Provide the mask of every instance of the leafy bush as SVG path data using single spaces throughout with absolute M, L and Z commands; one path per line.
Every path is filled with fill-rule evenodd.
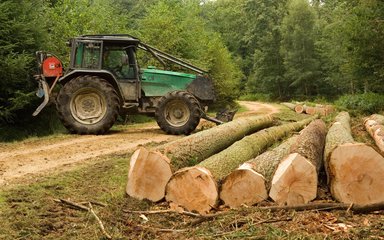
M 357 113 L 370 114 L 377 113 L 384 110 L 384 95 L 373 93 L 365 93 L 367 94 L 345 95 L 341 96 L 335 103 L 338 107 L 344 110 L 346 110 Z

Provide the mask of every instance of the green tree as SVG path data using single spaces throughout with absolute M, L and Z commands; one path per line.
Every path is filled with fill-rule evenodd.
M 31 113 L 26 109 L 31 107 L 31 102 L 34 97 L 32 92 L 35 86 L 33 81 L 32 74 L 34 67 L 34 52 L 41 47 L 46 39 L 47 35 L 44 29 L 45 25 L 43 19 L 45 7 L 43 0 L 31 2 L 27 1 L 13 1 L 2 1 L 0 4 L 0 94 L 0 124 L 11 123 L 16 122 L 21 120 L 23 115 Z
M 320 67 L 316 52 L 315 45 L 316 36 L 315 32 L 316 14 L 314 10 L 306 0 L 291 0 L 288 5 L 288 13 L 284 18 L 281 27 L 282 41 L 281 50 L 284 60 L 285 72 L 284 76 L 290 83 L 291 91 L 308 96 L 316 94 L 318 85 L 322 83 L 318 82 L 320 73 L 319 71 Z
M 203 67 L 210 72 L 210 74 L 214 81 L 218 95 L 218 99 L 224 102 L 232 100 L 237 97 L 238 91 L 238 84 L 241 77 L 241 73 L 230 53 L 223 43 L 219 35 L 209 30 L 205 22 L 201 17 L 201 10 L 200 1 L 193 0 L 180 2 L 181 1 L 160 1 L 156 4 L 151 6 L 147 9 L 148 13 L 144 18 L 139 21 L 140 38 L 164 51 L 183 58 Z
M 65 44 L 70 38 L 82 35 L 91 34 L 108 34 L 127 33 L 126 23 L 129 19 L 121 14 L 111 1 L 97 0 L 79 0 L 75 1 L 71 0 L 57 0 L 48 11 L 49 24 L 49 32 L 50 40 L 45 49 L 49 50 L 62 57 L 63 61 L 68 61 L 69 48 Z
M 253 64 L 251 74 L 248 79 L 247 88 L 251 93 L 260 92 L 266 93 L 271 95 L 274 97 L 283 98 L 287 93 L 287 84 L 284 78 L 285 71 L 282 57 L 280 51 L 281 40 L 282 40 L 280 28 L 281 23 L 285 14 L 285 1 L 256 0 L 258 1 L 248 1 L 246 9 L 247 15 L 249 18 L 247 26 L 248 26 L 248 31 L 246 35 L 248 42 L 249 49 L 253 50 L 254 54 L 251 59 Z

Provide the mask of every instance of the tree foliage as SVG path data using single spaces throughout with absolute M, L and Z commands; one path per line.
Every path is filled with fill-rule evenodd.
M 29 116 L 39 102 L 33 92 L 37 85 L 33 78 L 35 64 L 34 51 L 45 50 L 53 52 L 67 62 L 69 49 L 65 42 L 72 37 L 85 34 L 129 33 L 160 49 L 187 60 L 208 70 L 213 79 L 221 102 L 231 101 L 241 93 L 260 95 L 281 99 L 302 97 L 307 98 L 323 96 L 335 98 L 346 93 L 355 94 L 372 92 L 381 94 L 384 90 L 383 80 L 384 74 L 384 2 L 380 0 L 283 0 L 279 1 L 261 0 L 124 0 L 38 0 L 31 1 L 3 0 L 0 4 L 0 127 L 15 123 L 21 125 L 27 122 L 35 122 Z M 145 64 L 154 64 L 143 58 Z

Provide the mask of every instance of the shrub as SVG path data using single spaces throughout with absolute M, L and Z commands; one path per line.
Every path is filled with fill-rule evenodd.
M 373 93 L 365 93 L 367 94 L 345 95 L 341 96 L 335 103 L 339 108 L 343 110 L 347 110 L 355 113 L 368 114 L 370 114 L 377 113 L 384 110 L 384 95 Z

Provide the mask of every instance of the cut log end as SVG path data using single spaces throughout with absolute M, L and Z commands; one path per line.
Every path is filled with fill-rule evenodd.
M 383 189 L 384 183 L 384 158 L 373 149 L 370 147 L 362 143 L 348 143 L 339 146 L 332 152 L 328 167 L 332 177 L 330 189 L 333 195 L 338 201 L 345 203 L 352 203 L 364 205 L 378 203 L 384 201 L 384 193 Z
M 245 163 L 240 167 L 229 175 L 224 179 L 220 193 L 220 198 L 228 207 L 235 208 L 245 204 L 250 206 L 257 203 L 267 199 L 268 195 L 266 189 L 264 177 L 260 174 L 253 170 L 249 164 Z
M 316 198 L 317 188 L 317 174 L 316 167 L 306 159 L 297 153 L 293 153 L 280 162 L 272 181 L 271 189 L 269 195 L 272 199 L 280 205 L 291 205 L 304 204 Z
M 166 199 L 167 201 L 183 207 L 190 211 L 196 211 L 202 214 L 208 213 L 211 209 L 211 208 L 216 206 L 218 199 L 218 191 L 216 183 L 212 176 L 208 170 L 202 167 L 191 167 L 182 169 L 175 173 L 169 182 L 166 188 Z
M 296 105 L 294 109 L 296 113 L 304 113 L 305 107 L 303 105 L 297 104 L 299 105 Z
M 139 199 L 147 199 L 156 202 L 164 198 L 166 185 L 171 177 L 172 173 L 168 158 L 160 153 L 158 152 L 153 152 L 149 151 L 144 148 L 140 148 L 133 154 L 130 160 L 130 166 L 127 185 L 126 189 L 126 193 L 130 196 Z

